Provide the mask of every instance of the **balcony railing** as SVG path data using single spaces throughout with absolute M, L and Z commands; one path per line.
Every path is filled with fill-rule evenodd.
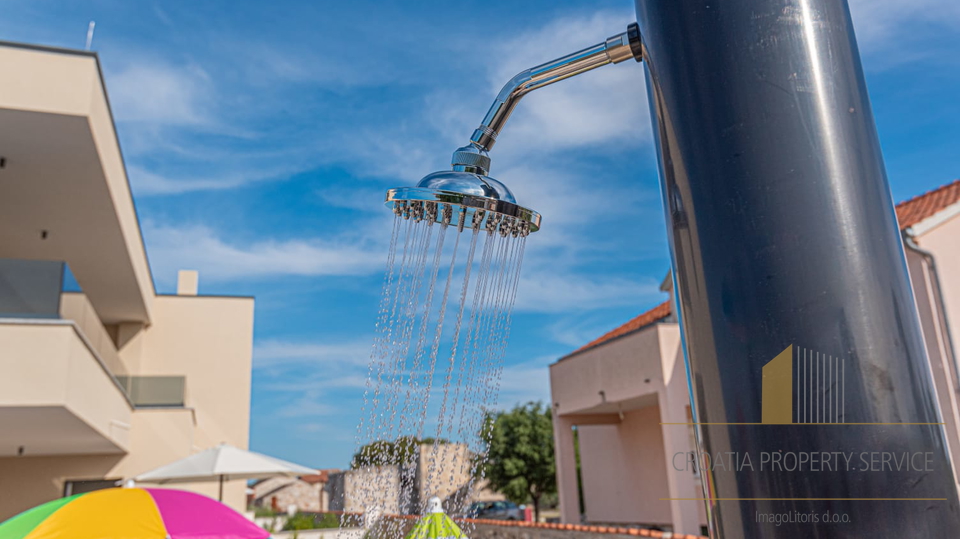
M 135 407 L 182 407 L 185 403 L 185 376 L 141 376 L 131 375 L 118 353 L 115 342 L 101 321 L 93 306 L 73 278 L 66 263 L 61 261 L 6 259 L 0 258 L 0 318 L 24 320 L 64 320 L 72 322 L 80 336 Z
M 185 376 L 124 376 L 117 378 L 121 385 L 126 390 L 129 397 L 135 407 L 143 408 L 148 407 L 183 407 L 185 403 Z
M 65 270 L 65 263 L 57 261 L 44 261 L 9 259 L 0 259 L 0 317 L 11 318 L 60 318 L 60 303 Z
M 72 320 L 78 328 L 92 350 L 96 352 L 107 368 L 116 377 L 128 375 L 128 369 L 119 356 L 116 346 L 87 297 L 81 292 L 65 292 L 61 295 L 59 319 Z

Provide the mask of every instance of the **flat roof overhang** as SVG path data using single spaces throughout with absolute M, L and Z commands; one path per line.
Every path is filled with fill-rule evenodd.
M 0 169 L 0 258 L 65 260 L 104 323 L 150 322 L 150 304 L 154 294 L 152 279 L 98 61 L 94 53 L 34 47 L 0 42 L 0 68 L 5 80 L 0 86 L 0 156 L 5 161 Z

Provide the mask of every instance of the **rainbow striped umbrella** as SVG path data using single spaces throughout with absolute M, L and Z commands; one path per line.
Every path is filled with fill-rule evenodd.
M 212 499 L 192 492 L 164 489 L 114 488 L 80 494 L 52 501 L 24 512 L 0 524 L 0 539 L 263 539 L 269 537 L 269 533 L 228 507 Z

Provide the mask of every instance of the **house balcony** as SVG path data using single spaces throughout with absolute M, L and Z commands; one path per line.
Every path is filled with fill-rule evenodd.
M 0 433 L 0 456 L 31 455 L 125 454 L 129 448 L 132 410 L 142 406 L 184 406 L 184 377 L 142 377 L 130 373 L 117 351 L 115 341 L 84 294 L 71 284 L 66 264 L 59 261 L 0 259 Z
M 585 422 L 605 416 L 617 422 L 621 413 L 658 404 L 658 394 L 669 381 L 675 353 L 673 347 L 664 343 L 664 338 L 673 345 L 673 335 L 676 331 L 676 324 L 653 324 L 632 334 L 597 347 L 579 351 L 558 361 L 550 367 L 553 406 L 556 414 L 562 416 L 572 416 Z

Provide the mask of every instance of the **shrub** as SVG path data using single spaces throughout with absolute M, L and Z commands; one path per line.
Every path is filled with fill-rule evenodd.
M 282 529 L 286 531 L 338 528 L 340 525 L 340 519 L 338 515 L 333 513 L 298 513 L 292 517 L 288 518 Z
M 314 529 L 315 523 L 313 516 L 300 513 L 297 514 L 287 519 L 287 520 L 283 527 L 283 531 L 298 530 L 305 530 Z
M 254 507 L 254 513 L 256 518 L 260 518 L 271 517 L 276 516 L 277 513 L 269 507 Z

